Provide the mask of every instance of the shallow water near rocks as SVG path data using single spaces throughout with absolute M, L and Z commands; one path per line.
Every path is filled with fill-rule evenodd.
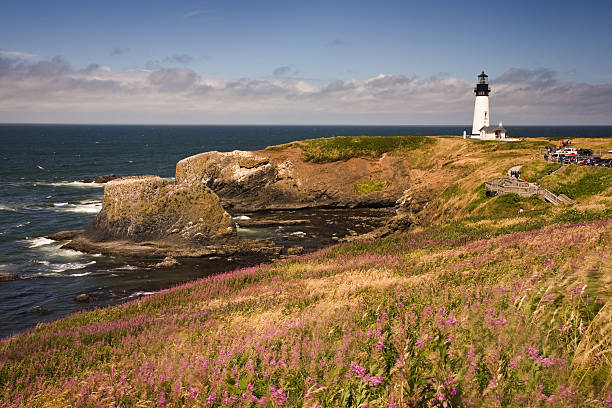
M 13 333 L 25 330 L 41 322 L 49 322 L 76 311 L 116 304 L 158 291 L 185 282 L 238 268 L 271 261 L 270 258 L 250 256 L 237 257 L 183 258 L 180 265 L 167 268 L 157 268 L 153 266 L 158 260 L 129 259 L 88 254 L 61 248 L 62 243 L 42 237 L 26 240 L 29 250 L 47 254 L 45 260 L 34 260 L 27 268 L 13 271 L 20 272 L 21 280 L 0 282 L 0 336 L 4 337 Z M 354 209 L 278 211 L 243 214 L 236 217 L 238 235 L 247 238 L 266 238 L 278 245 L 287 248 L 299 246 L 308 252 L 333 244 L 341 237 L 363 233 L 382 225 L 385 219 L 393 213 L 393 209 Z M 269 221 L 265 227 L 242 228 L 238 224 L 246 219 Z M 298 225 L 273 225 L 274 221 L 285 221 L 293 219 L 309 221 Z M 84 292 L 90 296 L 90 301 L 86 303 L 76 302 L 74 297 Z M 5 265 L 3 271 L 12 270 Z

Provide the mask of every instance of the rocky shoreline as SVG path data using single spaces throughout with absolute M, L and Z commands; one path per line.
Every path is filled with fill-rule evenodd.
M 48 238 L 68 242 L 62 247 L 83 252 L 137 258 L 162 259 L 168 257 L 252 256 L 270 258 L 300 253 L 304 250 L 300 245 L 283 247 L 268 239 L 240 236 L 236 229 L 284 228 L 311 225 L 309 218 L 279 219 L 278 214 L 267 218 L 251 219 L 245 216 L 236 223 L 230 214 L 281 211 L 365 208 L 393 208 L 400 203 L 411 203 L 404 196 L 411 180 L 410 169 L 403 158 L 384 154 L 379 158 L 353 158 L 343 162 L 311 163 L 303 160 L 299 149 L 290 148 L 282 150 L 215 152 L 200 153 L 177 162 L 175 182 L 151 175 L 116 178 L 112 175 L 91 179 L 105 182 L 102 210 L 84 230 L 57 232 Z M 349 228 L 345 236 L 331 235 L 327 238 L 335 241 L 356 239 L 361 236 L 368 238 L 385 235 L 393 228 L 404 224 L 393 220 L 400 211 L 386 216 L 382 226 L 359 233 Z M 366 193 L 359 192 L 355 187 L 360 182 L 367 182 L 373 178 L 391 180 L 384 188 Z

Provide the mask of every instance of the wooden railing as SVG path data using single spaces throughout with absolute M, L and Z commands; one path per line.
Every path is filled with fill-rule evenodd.
M 569 204 L 573 203 L 573 200 L 563 194 L 558 196 L 546 189 L 541 187 L 535 183 L 531 183 L 513 178 L 505 177 L 503 178 L 494 178 L 486 182 L 485 185 L 487 191 L 495 195 L 514 193 L 523 196 L 527 196 L 538 195 L 544 200 L 556 205 L 563 204 Z

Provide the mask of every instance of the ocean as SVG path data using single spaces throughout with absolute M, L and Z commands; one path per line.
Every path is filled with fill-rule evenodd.
M 82 179 L 114 173 L 119 176 L 153 174 L 168 178 L 173 177 L 176 162 L 184 157 L 207 151 L 256 150 L 271 145 L 304 139 L 342 135 L 459 135 L 470 126 L 127 126 L 84 125 L 0 125 L 0 272 L 16 273 L 23 279 L 15 281 L 0 282 L 0 338 L 32 327 L 41 322 L 51 321 L 83 309 L 115 304 L 190 280 L 242 266 L 240 260 L 210 259 L 203 262 L 188 262 L 172 271 L 154 269 L 136 260 L 115 258 L 61 249 L 61 243 L 47 239 L 46 235 L 59 231 L 84 228 L 100 209 L 104 185 L 81 183 Z M 552 127 L 546 126 L 507 127 L 510 137 L 612 137 L 612 126 L 587 127 L 583 126 Z M 75 302 L 73 297 L 81 293 L 92 294 L 93 301 L 88 304 Z

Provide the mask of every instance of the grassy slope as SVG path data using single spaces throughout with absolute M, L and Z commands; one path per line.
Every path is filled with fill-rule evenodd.
M 542 148 L 557 145 L 556 141 L 544 139 L 529 139 L 518 142 L 504 142 L 484 141 L 447 137 L 373 137 L 369 136 L 349 137 L 344 136 L 322 139 L 312 139 L 267 148 L 273 150 L 280 150 L 292 147 L 301 149 L 304 160 L 319 163 L 349 159 L 353 157 L 378 158 L 384 153 L 404 156 L 414 170 L 411 175 L 413 190 L 432 189 L 435 200 L 422 212 L 426 223 L 438 223 L 450 219 L 498 217 L 499 211 L 504 209 L 516 213 L 522 208 L 526 211 L 545 212 L 553 218 L 564 210 L 532 199 L 489 198 L 485 196 L 484 183 L 488 179 L 505 175 L 508 169 L 516 165 L 523 165 L 522 176 L 531 181 L 540 183 L 555 193 L 563 193 L 578 201 L 577 209 L 603 211 L 612 208 L 612 182 L 610 169 L 570 166 L 570 170 L 548 175 L 559 165 L 544 162 Z M 612 150 L 612 138 L 574 139 L 573 146 L 593 148 L 597 150 Z M 357 192 L 365 194 L 385 188 L 388 181 L 374 178 L 354 187 Z
M 331 138 L 311 139 L 278 146 L 272 146 L 267 149 L 282 149 L 290 146 L 295 147 L 302 148 L 304 160 L 316 163 L 323 163 L 343 160 L 347 160 L 353 157 L 378 157 L 385 153 L 404 153 L 435 144 L 435 138 L 408 136 L 339 136 Z
M 403 152 L 423 170 L 423 180 L 439 177 L 444 191 L 429 211 L 437 216 L 438 225 L 375 241 L 340 245 L 299 258 L 237 271 L 194 282 L 125 305 L 78 314 L 0 342 L 0 406 L 251 406 L 361 406 L 459 406 L 604 406 L 612 404 L 611 382 L 612 286 L 610 181 L 603 177 L 604 189 L 585 189 L 576 208 L 554 208 L 537 200 L 509 196 L 490 198 L 484 194 L 483 180 L 500 175 L 515 164 L 530 163 L 538 149 L 531 144 L 484 144 L 479 142 L 440 138 L 432 146 L 423 146 Z M 576 187 L 589 169 L 577 168 L 550 176 L 541 173 L 541 182 Z M 542 173 L 539 164 L 532 170 Z
M 465 141 L 462 147 L 460 140 L 444 141 L 451 145 L 444 153 L 440 152 L 435 160 L 447 160 L 444 165 L 455 170 L 454 175 L 446 178 L 447 188 L 437 198 L 434 206 L 428 210 L 433 222 L 442 222 L 450 218 L 458 220 L 468 217 L 473 218 L 508 217 L 503 211 L 509 211 L 514 215 L 522 208 L 526 211 L 533 211 L 534 215 L 545 213 L 552 217 L 560 216 L 565 210 L 530 198 L 485 197 L 484 182 L 493 177 L 505 176 L 508 169 L 516 165 L 523 165 L 521 175 L 530 181 L 536 182 L 558 194 L 564 193 L 577 201 L 576 209 L 610 213 L 612 206 L 612 170 L 604 168 L 569 166 L 568 170 L 549 175 L 547 174 L 558 168 L 557 164 L 546 163 L 542 158 L 541 148 L 555 143 L 545 140 L 527 140 L 515 143 L 501 142 Z M 573 144 L 578 147 L 591 147 L 604 150 L 612 148 L 612 139 L 576 139 Z
M 444 400 L 451 406 L 534 406 L 547 401 L 550 406 L 605 406 L 611 379 L 609 302 L 610 296 L 612 222 L 604 220 L 500 235 L 496 234 L 523 229 L 523 224 L 505 227 L 478 224 L 441 226 L 371 242 L 340 245 L 306 256 L 200 280 L 121 306 L 79 314 L 0 342 L 0 406 L 250 406 L 254 401 L 267 406 L 400 406 L 417 401 L 417 406 L 439 406 Z

